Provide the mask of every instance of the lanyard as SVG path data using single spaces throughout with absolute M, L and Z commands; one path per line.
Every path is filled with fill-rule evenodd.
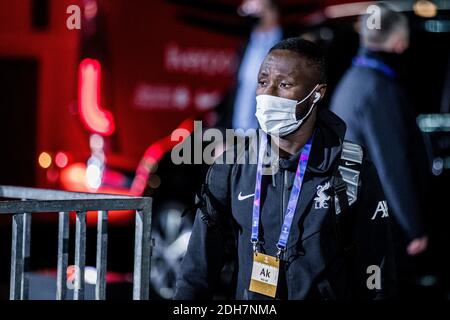
M 353 59 L 353 65 L 366 67 L 377 70 L 392 78 L 395 78 L 396 74 L 396 72 L 390 67 L 386 64 L 376 59 L 371 58 L 363 56 L 358 56 L 354 58 Z
M 299 160 L 292 190 L 290 194 L 289 200 L 286 211 L 282 228 L 277 245 L 278 250 L 277 257 L 285 250 L 287 243 L 293 219 L 300 193 L 311 149 L 313 137 L 312 136 L 304 147 Z M 251 240 L 255 253 L 257 248 L 259 233 L 260 211 L 261 185 L 263 161 L 267 143 L 267 135 L 263 134 L 261 138 L 261 143 L 258 158 L 258 164 L 256 176 L 255 191 L 253 207 L 252 230 Z

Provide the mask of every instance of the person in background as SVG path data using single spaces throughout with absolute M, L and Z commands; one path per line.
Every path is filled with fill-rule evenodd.
M 225 128 L 241 129 L 245 130 L 258 128 L 258 123 L 255 116 L 256 106 L 254 95 L 256 90 L 257 80 L 256 78 L 261 64 L 271 47 L 280 41 L 283 37 L 283 32 L 280 23 L 280 14 L 278 5 L 275 0 L 243 0 L 238 10 L 239 14 L 253 20 L 255 23 L 253 27 L 247 44 L 243 52 L 237 76 L 235 87 L 233 91 L 218 108 L 219 118 L 218 127 Z
M 428 240 L 421 215 L 425 202 L 424 196 L 428 179 L 428 170 L 425 147 L 404 91 L 398 82 L 396 69 L 401 61 L 401 54 L 409 47 L 409 29 L 407 17 L 384 4 L 377 4 L 380 9 L 380 28 L 372 28 L 367 14 L 360 17 L 360 49 L 351 67 L 342 78 L 332 97 L 331 109 L 347 123 L 346 139 L 364 146 L 379 172 L 381 181 L 394 219 L 405 233 L 407 240 L 407 253 L 412 256 L 417 255 L 427 248 Z

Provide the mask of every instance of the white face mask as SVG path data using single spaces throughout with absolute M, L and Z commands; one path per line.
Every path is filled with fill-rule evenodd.
M 260 95 L 256 97 L 257 104 L 255 113 L 262 130 L 268 134 L 273 135 L 278 135 L 282 137 L 286 136 L 298 129 L 305 121 L 312 111 L 316 103 L 320 100 L 321 96 L 319 92 L 315 92 L 318 83 L 314 88 L 305 98 L 299 101 L 268 95 Z M 298 120 L 296 118 L 296 106 L 307 100 L 314 92 L 315 93 L 314 100 L 307 114 L 302 119 Z

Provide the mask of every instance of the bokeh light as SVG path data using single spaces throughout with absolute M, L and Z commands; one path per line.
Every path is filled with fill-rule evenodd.
M 50 167 L 52 163 L 52 158 L 49 153 L 46 152 L 42 152 L 39 156 L 38 161 L 39 165 L 43 168 L 46 169 Z
M 69 160 L 67 154 L 63 152 L 58 152 L 55 158 L 55 163 L 59 168 L 63 168 L 67 166 Z

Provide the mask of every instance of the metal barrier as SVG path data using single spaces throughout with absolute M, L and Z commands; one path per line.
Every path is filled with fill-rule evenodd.
M 138 300 L 149 299 L 150 262 L 151 250 L 151 198 L 100 194 L 80 193 L 40 189 L 8 186 L 0 186 L 0 198 L 10 198 L 0 202 L 0 214 L 13 214 L 12 229 L 12 245 L 10 291 L 10 300 L 24 300 L 28 299 L 29 284 L 28 279 L 30 252 L 30 230 L 32 214 L 51 212 L 59 214 L 57 276 L 56 300 L 65 300 L 67 295 L 67 275 L 69 248 L 69 212 L 76 211 L 75 242 L 75 267 L 76 273 L 73 300 L 84 300 L 84 273 L 86 253 L 86 211 L 98 211 L 96 264 L 97 276 L 95 295 L 95 300 L 104 300 L 106 296 L 106 271 L 108 210 L 136 210 L 135 241 L 133 287 L 133 299 Z

